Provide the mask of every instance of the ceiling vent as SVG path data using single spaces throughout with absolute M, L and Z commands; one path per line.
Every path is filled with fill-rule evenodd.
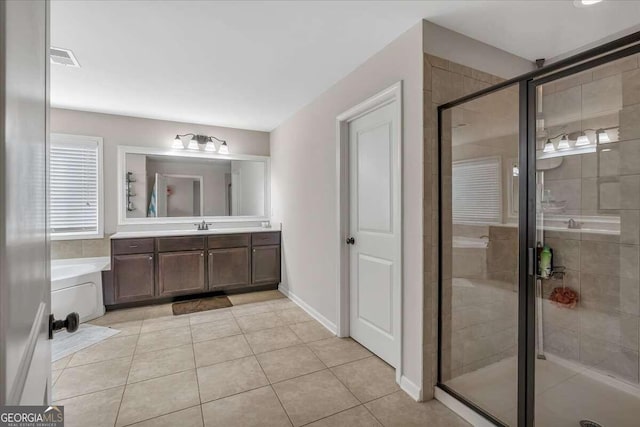
M 60 48 L 50 47 L 50 55 L 51 63 L 66 66 L 79 68 L 80 66 L 72 51 L 67 49 Z

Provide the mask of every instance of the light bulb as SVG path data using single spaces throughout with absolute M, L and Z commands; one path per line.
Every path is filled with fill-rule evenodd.
M 221 154 L 229 154 L 229 150 L 226 141 L 223 141 L 219 148 L 218 152 Z
M 589 139 L 584 132 L 581 132 L 576 141 L 575 147 L 576 146 L 585 146 L 590 144 L 590 140 Z
M 550 153 L 555 151 L 555 148 L 553 144 L 549 138 L 545 144 L 543 152 L 546 153 Z

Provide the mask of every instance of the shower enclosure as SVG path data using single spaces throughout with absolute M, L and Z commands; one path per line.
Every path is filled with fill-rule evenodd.
M 438 386 L 498 426 L 638 426 L 640 410 L 640 34 L 635 34 L 438 107 L 440 155 L 440 261 Z

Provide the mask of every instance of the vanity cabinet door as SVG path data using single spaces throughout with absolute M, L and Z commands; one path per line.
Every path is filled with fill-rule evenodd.
M 250 283 L 250 254 L 248 246 L 247 247 L 234 248 L 216 249 L 209 250 L 208 256 L 209 290 L 227 289 L 235 287 L 245 286 Z
M 170 252 L 158 254 L 158 284 L 159 296 L 170 296 L 201 292 L 205 291 L 205 262 L 204 251 L 187 251 L 183 252 Z
M 113 274 L 115 303 L 122 303 L 131 302 L 149 299 L 154 296 L 154 254 L 133 254 L 131 255 L 114 255 L 112 268 Z
M 272 245 L 270 246 L 254 246 L 252 250 L 252 284 L 272 284 L 280 282 L 280 245 Z

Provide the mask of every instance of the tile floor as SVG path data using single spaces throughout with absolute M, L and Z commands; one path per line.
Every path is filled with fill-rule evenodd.
M 383 426 L 465 426 L 469 425 L 437 401 L 416 403 L 396 386 L 394 370 L 351 339 L 338 339 L 287 298 L 271 300 L 276 295 L 258 294 L 237 296 L 234 307 L 173 317 L 170 304 L 114 311 L 92 322 L 121 330 L 116 336 L 53 363 L 53 396 L 56 403 L 65 406 L 66 426 L 179 426 L 183 427 L 202 426 Z
M 597 422 L 606 427 L 638 427 L 640 418 L 640 390 L 633 394 L 614 387 L 589 375 L 586 369 L 576 370 L 549 360 L 536 360 L 536 409 L 535 414 L 536 426 L 547 427 L 577 427 L 580 420 L 587 419 Z M 487 410 L 509 426 L 516 426 L 517 368 L 517 360 L 512 357 L 455 378 L 446 384 Z

